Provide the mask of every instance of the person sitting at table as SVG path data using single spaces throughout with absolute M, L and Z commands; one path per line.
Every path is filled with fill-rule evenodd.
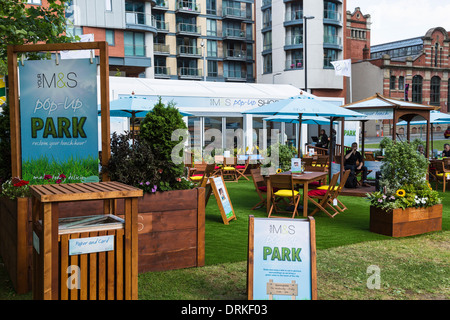
M 326 148 L 328 148 L 328 137 L 324 129 L 321 129 L 320 133 L 319 142 L 317 143 L 317 147 Z
M 351 150 L 347 151 L 345 158 L 344 166 L 345 170 L 346 170 L 350 169 L 354 174 L 358 171 L 362 171 L 362 176 L 363 186 L 371 186 L 364 182 L 365 180 L 366 182 L 368 170 L 366 166 L 363 165 L 363 158 L 360 152 L 357 151 L 357 144 L 355 141 L 351 146 Z
M 424 155 L 425 155 L 424 147 L 421 145 L 419 145 L 418 148 L 418 150 L 417 150 L 419 154 Z
M 442 153 L 442 156 L 445 157 L 450 157 L 450 145 L 446 143 L 445 145 L 444 143 L 444 149 Z

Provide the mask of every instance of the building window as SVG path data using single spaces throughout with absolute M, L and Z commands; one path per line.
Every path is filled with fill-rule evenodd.
M 450 79 L 448 79 L 447 95 L 447 112 L 449 111 L 450 99 Z
M 263 73 L 272 73 L 272 54 L 268 54 L 263 56 Z
M 207 56 L 210 57 L 216 57 L 218 56 L 217 51 L 217 41 L 209 40 L 207 42 Z
M 41 5 L 41 0 L 28 0 L 27 2 L 28 4 Z
M 263 33 L 263 51 L 270 50 L 272 49 L 272 32 L 270 31 Z
M 430 104 L 432 105 L 439 106 L 440 104 L 440 79 L 438 76 L 434 76 L 431 78 L 430 95 Z
M 105 30 L 105 39 L 108 43 L 109 46 L 115 46 L 115 37 L 114 30 L 107 30 L 109 29 Z
M 217 7 L 216 0 L 207 0 L 206 3 L 206 13 L 209 14 L 216 15 L 217 9 Z
M 208 19 L 207 20 L 207 36 L 217 36 L 217 24 L 216 20 Z
M 399 76 L 398 83 L 398 90 L 402 90 L 403 92 L 404 88 L 404 78 L 403 76 Z
M 208 77 L 217 77 L 218 75 L 218 62 L 216 61 L 208 61 L 207 64 Z
M 390 90 L 395 90 L 396 78 L 395 76 L 391 76 L 390 79 Z
M 422 88 L 423 78 L 419 75 L 417 75 L 413 77 L 412 82 L 412 102 L 421 103 L 422 103 Z
M 128 32 L 124 32 L 124 42 L 125 56 L 145 56 L 145 51 L 144 34 L 142 33 L 134 32 L 130 32 L 126 31 Z
M 338 51 L 333 49 L 324 49 L 324 68 L 334 68 L 331 62 L 334 61 L 338 60 Z
M 272 27 L 272 17 L 271 8 L 268 8 L 263 11 L 262 16 L 263 21 L 262 22 L 262 28 Z

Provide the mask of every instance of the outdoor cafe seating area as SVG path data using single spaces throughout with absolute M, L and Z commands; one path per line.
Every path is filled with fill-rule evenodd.
M 276 216 L 283 211 L 280 207 L 280 203 L 284 203 L 288 208 L 288 217 L 313 215 L 320 210 L 329 216 L 333 217 L 347 208 L 338 196 L 343 195 L 364 196 L 369 190 L 374 191 L 374 187 L 362 187 L 352 190 L 347 190 L 344 186 L 351 170 L 344 171 L 341 179 L 340 172 L 330 173 L 331 168 L 328 155 L 318 152 L 305 154 L 301 161 L 303 172 L 280 171 L 274 168 L 265 166 L 261 158 L 254 155 L 227 157 L 219 155 L 213 157 L 214 161 L 208 161 L 204 160 L 185 164 L 188 179 L 198 186 L 206 186 L 209 182 L 209 178 L 221 176 L 225 181 L 237 183 L 241 180 L 252 180 L 260 201 L 252 206 L 252 211 L 264 207 L 267 211 L 268 217 Z M 308 213 L 308 204 L 313 207 L 312 212 Z M 193 160 L 191 153 L 188 157 Z

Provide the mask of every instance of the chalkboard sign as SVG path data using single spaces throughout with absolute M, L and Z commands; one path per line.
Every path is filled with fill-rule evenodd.
M 210 177 L 210 185 L 214 194 L 219 208 L 221 213 L 224 224 L 229 224 L 228 222 L 236 218 L 227 189 L 222 176 L 217 177 Z
M 285 299 L 292 300 L 317 300 L 317 294 L 315 231 L 315 220 L 311 216 L 306 219 L 294 219 L 256 218 L 249 216 L 248 269 L 248 285 L 248 300 L 281 300 Z

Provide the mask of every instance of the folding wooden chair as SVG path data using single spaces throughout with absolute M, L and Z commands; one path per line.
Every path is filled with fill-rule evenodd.
M 333 204 L 338 210 L 342 212 L 346 210 L 348 208 L 337 198 L 340 193 L 346 182 L 351 171 L 352 170 L 345 170 L 343 174 L 339 184 L 333 188 L 331 196 L 331 199 L 335 199 L 337 202 L 337 204 Z M 328 189 L 328 185 L 319 187 L 316 189 L 321 190 L 326 190 Z
M 201 179 L 196 179 L 198 180 L 193 182 L 196 182 L 196 187 L 205 187 L 207 182 L 209 178 L 212 174 L 214 170 L 215 164 L 207 164 L 204 171 L 202 177 L 201 175 Z
M 226 177 L 230 177 L 233 179 L 229 181 L 233 181 L 237 182 L 237 175 L 235 166 L 236 164 L 236 158 L 234 157 L 228 157 L 224 158 L 224 164 L 222 168 L 222 175 L 224 180 L 226 180 Z
M 188 179 L 194 182 L 197 182 L 201 180 L 203 176 L 207 166 L 207 163 L 203 162 L 198 162 L 200 163 L 195 163 L 193 168 L 190 169 Z
M 250 162 L 250 156 L 248 156 L 247 160 L 246 160 L 244 165 L 237 165 L 235 166 L 237 177 L 237 181 L 242 177 L 243 177 L 249 181 L 248 177 L 245 176 L 245 172 L 247 169 Z
M 283 212 L 292 213 L 289 211 L 279 211 L 276 203 L 280 198 L 285 199 L 289 199 L 291 204 L 293 205 L 293 209 L 291 218 L 294 218 L 298 213 L 298 206 L 300 199 L 300 195 L 298 191 L 294 190 L 294 184 L 292 174 L 277 174 L 269 176 L 271 187 L 270 193 L 271 201 L 271 206 L 268 215 L 269 218 L 272 217 L 272 213 L 274 210 L 277 214 Z M 279 190 L 274 190 L 275 187 Z
M 340 173 L 338 172 L 332 176 L 329 186 L 328 184 L 328 189 L 324 190 L 325 189 L 317 189 L 308 191 L 308 195 L 309 199 L 316 207 L 310 215 L 313 215 L 320 210 L 326 213 L 329 217 L 334 218 L 334 216 L 341 212 L 334 208 L 332 201 L 333 201 L 332 197 L 334 194 L 334 189 L 336 186 Z M 331 213 L 326 209 L 331 208 Z
M 212 174 L 212 176 L 221 176 L 222 174 L 222 168 L 224 160 L 224 156 L 219 155 L 214 157 L 215 164 L 214 171 Z
M 443 192 L 447 191 L 446 190 L 446 185 L 449 180 L 450 182 L 450 170 L 445 165 L 450 164 L 450 160 L 445 159 L 439 164 L 437 164 L 436 169 L 434 175 L 435 175 L 436 183 L 436 190 L 437 190 L 439 182 L 443 184 Z
M 255 169 L 251 169 L 250 171 L 255 188 L 258 195 L 261 201 L 259 202 L 254 206 L 253 206 L 251 210 L 254 210 L 264 206 L 266 206 L 266 199 L 264 195 L 267 195 L 267 186 L 265 182 L 264 178 L 261 174 L 261 170 L 262 169 L 259 168 Z

